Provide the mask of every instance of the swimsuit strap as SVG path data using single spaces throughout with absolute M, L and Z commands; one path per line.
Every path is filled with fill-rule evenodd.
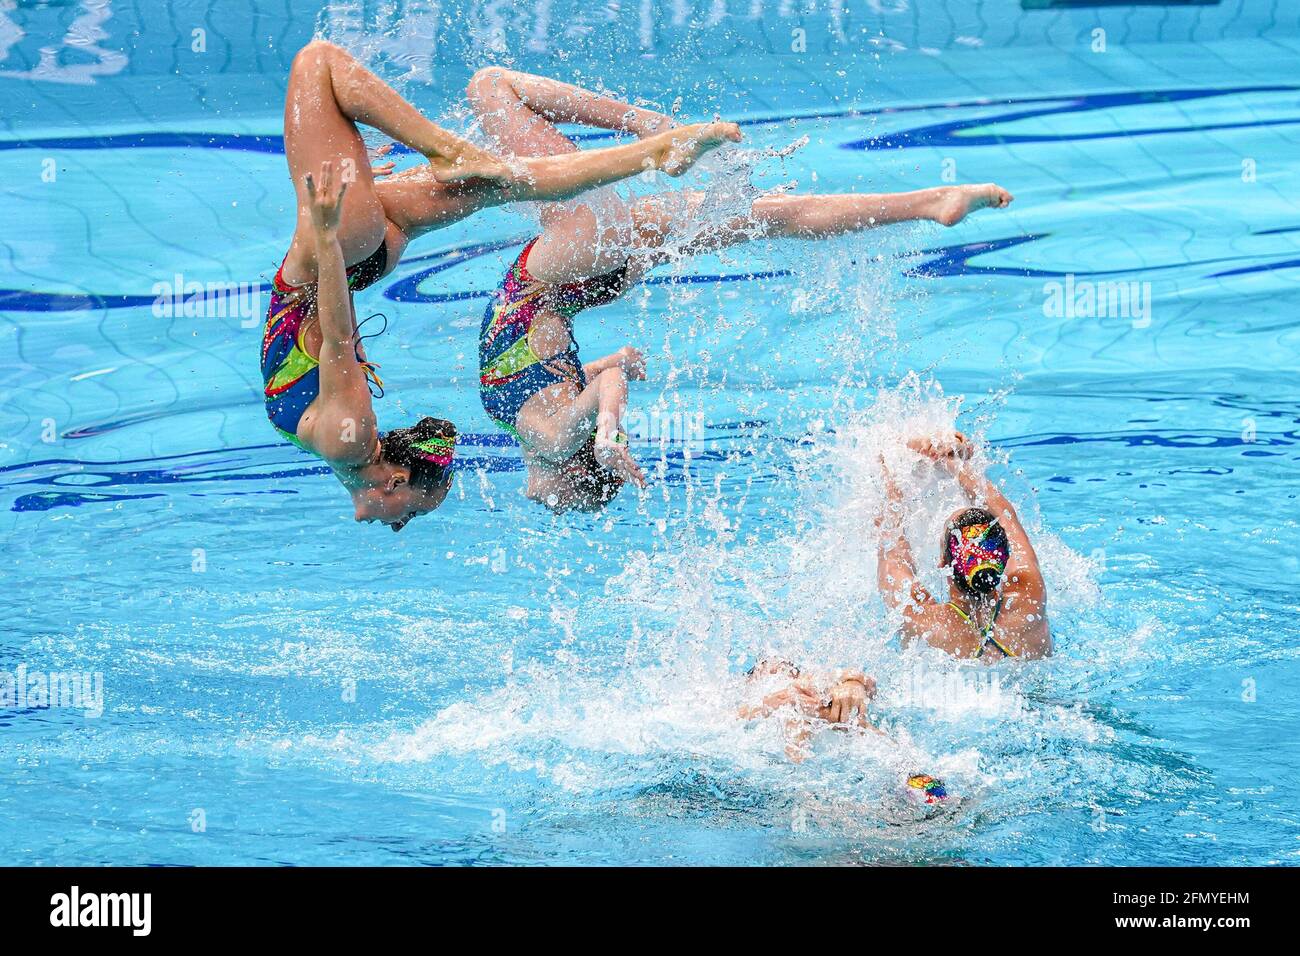
M 358 354 L 358 360 L 368 380 L 368 388 L 374 398 L 383 398 L 385 391 L 384 383 L 377 370 L 381 365 L 359 358 L 360 354 L 363 350 L 363 344 L 366 339 L 373 338 L 383 334 L 387 330 L 388 320 L 384 313 L 375 313 L 358 322 L 354 331 L 355 348 Z M 376 318 L 381 319 L 383 324 L 377 332 L 373 332 L 363 336 L 361 332 L 365 325 Z
M 990 643 L 1006 657 L 1011 658 L 1017 656 L 992 634 L 1003 603 L 1001 598 L 997 603 L 990 621 L 980 633 L 981 643 L 975 657 L 980 658 Z M 955 602 L 948 602 L 948 606 L 952 608 L 965 621 L 975 626 L 972 620 Z

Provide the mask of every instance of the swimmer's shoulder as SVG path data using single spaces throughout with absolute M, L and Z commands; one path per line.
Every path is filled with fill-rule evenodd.
M 955 652 L 953 645 L 965 624 L 949 604 L 935 600 L 927 595 L 927 600 L 911 605 L 904 613 L 902 635 L 905 643 L 916 640 L 920 640 L 951 653 Z

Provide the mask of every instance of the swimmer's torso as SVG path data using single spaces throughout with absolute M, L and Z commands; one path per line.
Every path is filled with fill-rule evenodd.
M 528 418 L 534 414 L 546 414 L 547 406 L 575 398 L 588 383 L 572 332 L 572 320 L 580 311 L 615 301 L 625 290 L 628 271 L 626 267 L 580 282 L 561 284 L 542 282 L 529 273 L 526 260 L 537 239 L 529 242 L 506 274 L 485 313 L 480 335 L 480 397 L 484 408 L 496 424 L 528 448 Z
M 316 312 L 316 288 L 314 283 L 294 285 L 284 280 L 282 265 L 275 277 L 263 336 L 261 357 L 266 413 L 273 426 L 288 442 L 306 448 L 299 436 L 309 434 L 313 423 L 312 406 L 320 392 L 319 359 L 322 337 Z M 382 243 L 371 255 L 346 269 L 349 291 L 354 293 L 369 287 L 387 273 L 389 264 L 386 244 Z M 378 382 L 373 364 L 367 361 L 358 342 L 357 357 L 368 377 Z

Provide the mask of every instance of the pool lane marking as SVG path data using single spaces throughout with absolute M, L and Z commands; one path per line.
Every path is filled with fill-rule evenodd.
M 1246 123 L 1154 128 L 1129 132 L 1115 131 L 1054 135 L 959 135 L 964 131 L 1032 117 L 1099 110 L 1132 105 L 1149 105 L 1261 92 L 1295 92 L 1300 85 L 1264 85 L 1228 88 L 1184 89 L 973 100 L 865 109 L 856 108 L 743 119 L 741 126 L 771 125 L 796 120 L 867 117 L 940 109 L 958 109 L 1037 104 L 1058 104 L 1042 108 L 931 125 L 842 144 L 840 148 L 861 149 L 970 146 L 1054 142 L 1299 124 L 1300 119 L 1263 120 Z M 0 150 L 31 148 L 60 149 L 167 148 L 176 147 L 230 149 L 268 153 L 283 153 L 282 135 L 155 132 L 0 141 Z M 0 288 L 0 311 L 73 311 L 151 306 L 157 297 L 126 294 L 45 293 Z M 488 297 L 492 290 L 428 294 L 417 291 L 420 279 L 448 269 L 461 261 L 509 246 L 512 241 L 468 245 L 436 254 L 446 256 L 445 261 L 419 275 L 391 282 L 383 294 L 392 301 L 434 304 Z M 779 271 L 734 275 L 647 278 L 647 284 L 724 282 L 779 277 L 790 273 Z M 1296 268 L 1297 259 L 1216 273 L 1212 278 Z M 976 268 L 977 273 L 1057 277 L 1067 273 L 1030 270 Z M 574 137 L 583 140 L 609 139 L 616 134 L 603 131 Z M 1156 267 L 1167 268 L 1234 261 L 1228 258 Z M 1116 273 L 1073 270 L 1074 275 L 1099 275 Z M 255 285 L 259 293 L 270 287 L 261 281 Z M 939 269 L 933 275 L 960 274 Z M 397 143 L 395 152 L 412 152 Z
M 974 99 L 867 108 L 858 107 L 746 118 L 735 121 L 742 126 L 764 126 L 799 121 L 862 118 L 939 110 L 976 109 L 1053 104 L 1042 108 L 932 125 L 842 144 L 844 149 L 887 149 L 956 146 L 970 146 L 1073 141 L 1298 124 L 1300 119 L 1261 120 L 1247 123 L 1147 128 L 1128 132 L 1111 130 L 1090 133 L 965 136 L 953 135 L 964 130 L 1033 117 L 1084 112 L 1134 105 L 1154 105 L 1253 93 L 1296 92 L 1300 86 L 1280 84 L 1198 89 L 1180 88 L 1155 90 Z M 0 140 L 0 150 L 37 149 L 209 148 L 277 154 L 284 153 L 283 135 L 170 131 L 141 132 Z M 572 140 L 593 141 L 613 138 L 618 134 L 603 131 L 573 135 Z M 393 154 L 414 154 L 410 148 L 394 142 Z
M 1028 278 L 1098 277 L 1145 273 L 1249 261 L 1252 265 L 1211 274 L 1208 279 L 1300 268 L 1300 259 L 1282 258 L 1274 262 L 1257 262 L 1271 256 L 1243 255 L 1151 265 L 1128 269 L 1094 270 L 1079 269 L 1053 270 L 1014 266 L 983 266 L 972 264 L 974 258 L 1050 237 L 1051 231 L 924 249 L 917 254 L 933 258 L 913 264 L 902 272 L 903 276 L 925 278 L 998 275 Z M 496 289 L 468 290 L 428 294 L 417 287 L 427 278 L 503 248 L 522 245 L 526 239 L 514 238 L 486 243 L 471 243 L 401 260 L 403 266 L 434 260 L 434 265 L 389 283 L 381 294 L 391 301 L 410 304 L 440 304 L 489 298 Z M 0 289 L 0 312 L 59 312 L 103 310 L 152 306 L 157 296 L 48 293 Z M 730 274 L 701 274 L 681 276 L 649 276 L 641 281 L 646 285 L 704 284 L 762 280 L 792 276 L 792 271 L 779 269 Z M 246 283 L 258 294 L 271 289 L 269 282 Z M 1273 258 L 1293 256 L 1288 252 L 1270 254 Z

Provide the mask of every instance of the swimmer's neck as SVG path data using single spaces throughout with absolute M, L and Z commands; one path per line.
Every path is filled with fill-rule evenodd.
M 999 596 L 997 591 L 984 595 L 972 595 L 964 591 L 954 582 L 950 580 L 948 585 L 949 589 L 950 601 L 965 612 L 973 620 L 980 621 L 991 615 Z

